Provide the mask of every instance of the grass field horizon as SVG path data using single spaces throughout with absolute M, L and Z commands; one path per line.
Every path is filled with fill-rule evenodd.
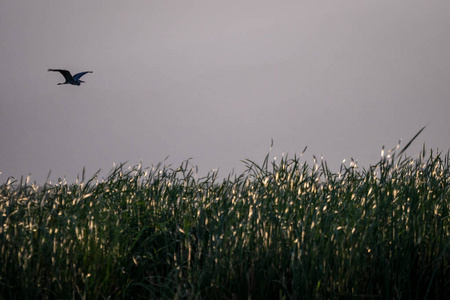
M 82 174 L 73 184 L 62 180 L 40 186 L 27 180 L 11 178 L 0 185 L 0 299 L 368 299 L 445 299 L 450 291 L 450 154 L 425 149 L 415 158 L 405 156 L 404 151 L 422 130 L 400 152 L 397 148 L 385 152 L 376 164 L 362 168 L 353 162 L 336 172 L 330 171 L 325 160 L 315 159 L 311 165 L 302 160 L 302 154 L 271 160 L 268 154 L 261 163 L 244 159 L 245 172 L 220 179 L 214 170 L 201 178 L 188 160 L 175 168 L 161 164 L 151 167 L 118 165 L 102 180 L 96 175 L 88 179 Z

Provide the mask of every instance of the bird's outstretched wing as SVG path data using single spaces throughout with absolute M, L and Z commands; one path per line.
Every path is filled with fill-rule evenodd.
M 83 76 L 88 73 L 94 73 L 91 71 L 84 71 L 86 72 L 81 72 L 76 74 L 73 76 L 74 80 L 78 80 Z
M 67 81 L 71 81 L 73 80 L 72 76 L 68 70 L 56 69 L 48 69 L 48 71 L 60 72 L 64 77 L 66 80 Z

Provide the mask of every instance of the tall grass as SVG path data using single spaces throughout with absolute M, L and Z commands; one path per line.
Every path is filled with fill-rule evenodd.
M 9 299 L 312 299 L 444 299 L 450 292 L 450 221 L 449 217 L 450 181 L 449 154 L 431 152 L 427 156 L 425 149 L 417 159 L 386 157 L 367 169 L 358 169 L 353 161 L 336 173 L 330 171 L 325 161 L 314 161 L 311 166 L 298 157 L 270 160 L 268 155 L 261 165 L 246 159 L 246 170 L 242 175 L 231 174 L 221 181 L 214 171 L 200 178 L 187 160 L 177 168 L 166 167 L 160 164 L 152 168 L 117 166 L 105 180 L 80 178 L 71 185 L 63 180 L 40 187 L 25 180 L 16 181 L 12 178 L 0 186 L 0 299 Z

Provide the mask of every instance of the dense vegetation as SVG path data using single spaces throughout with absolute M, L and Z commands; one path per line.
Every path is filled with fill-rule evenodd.
M 219 179 L 215 171 L 200 179 L 187 160 L 178 169 L 160 165 L 151 168 L 117 166 L 104 181 L 95 176 L 88 181 L 83 177 L 69 185 L 64 180 L 40 187 L 25 180 L 16 181 L 12 178 L 0 186 L 0 295 L 1 299 L 246 299 L 444 299 L 450 292 L 450 179 L 449 156 L 431 152 L 426 156 L 425 149 L 418 158 L 384 156 L 377 164 L 365 169 L 357 168 L 353 162 L 336 173 L 331 172 L 324 161 L 315 161 L 310 165 L 296 157 L 270 161 L 267 157 L 260 165 L 246 159 L 246 171 L 241 175 L 232 174 L 225 179 Z

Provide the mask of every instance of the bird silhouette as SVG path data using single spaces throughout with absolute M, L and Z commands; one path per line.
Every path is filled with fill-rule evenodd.
M 91 71 L 87 71 L 78 73 L 73 76 L 71 74 L 68 70 L 58 69 L 48 69 L 48 71 L 59 72 L 63 75 L 66 81 L 63 83 L 58 83 L 58 85 L 68 84 L 80 86 L 81 83 L 84 83 L 84 81 L 80 80 L 81 77 L 88 73 L 94 73 Z

